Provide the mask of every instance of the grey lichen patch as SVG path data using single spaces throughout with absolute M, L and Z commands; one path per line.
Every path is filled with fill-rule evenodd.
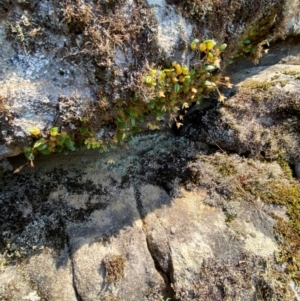
M 126 260 L 124 256 L 122 255 L 113 255 L 109 256 L 109 255 L 103 259 L 103 263 L 105 268 L 105 281 L 109 283 L 112 283 L 117 281 L 124 277 L 124 273 L 126 264 Z
M 153 10 L 158 21 L 157 34 L 157 39 L 158 43 L 163 50 L 168 55 L 174 52 L 174 50 L 178 48 L 182 48 L 181 50 L 187 49 L 192 31 L 192 25 L 185 19 L 179 14 L 176 11 L 173 6 L 168 6 L 165 0 L 147 0 L 148 3 Z M 184 57 L 180 59 L 185 59 Z

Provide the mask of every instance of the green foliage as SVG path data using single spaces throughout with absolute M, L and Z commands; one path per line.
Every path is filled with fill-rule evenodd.
M 270 46 L 268 40 L 263 39 L 258 41 L 253 31 L 250 31 L 250 33 L 246 33 L 242 39 L 240 41 L 237 46 L 235 51 L 229 56 L 229 59 L 228 64 L 233 64 L 234 60 L 240 57 L 244 57 L 249 58 L 256 64 L 258 63 L 258 60 L 263 54 L 268 52 L 269 51 L 262 46 L 266 46 L 268 47 Z
M 27 130 L 34 139 L 33 146 L 24 149 L 25 157 L 32 162 L 37 154 L 42 154 L 46 155 L 56 152 L 63 152 L 74 151 L 79 148 L 86 147 L 87 149 L 98 148 L 102 151 L 107 151 L 109 147 L 113 147 L 118 143 L 122 143 L 127 141 L 136 133 L 140 130 L 139 124 L 144 120 L 145 115 L 154 115 L 155 120 L 147 123 L 148 129 L 155 130 L 160 128 L 157 121 L 163 120 L 168 113 L 170 121 L 174 122 L 178 128 L 182 126 L 182 120 L 186 109 L 194 102 L 199 102 L 204 98 L 209 98 L 215 94 L 219 101 L 224 101 L 225 97 L 220 92 L 218 87 L 221 86 L 232 88 L 228 77 L 221 77 L 220 72 L 221 55 L 228 45 L 223 44 L 218 47 L 214 40 L 206 40 L 200 43 L 197 38 L 190 43 L 190 50 L 194 53 L 195 64 L 191 66 L 174 62 L 166 68 L 151 68 L 141 78 L 137 85 L 141 93 L 137 93 L 130 99 L 123 100 L 119 99 L 110 109 L 109 113 L 104 110 L 110 120 L 114 122 L 116 127 L 114 137 L 109 141 L 104 141 L 97 139 L 88 118 L 83 116 L 80 120 L 81 125 L 76 129 L 71 132 L 60 131 L 58 127 L 52 127 L 47 134 L 42 134 L 39 128 L 34 127 Z M 100 103 L 105 108 L 109 104 L 106 100 Z
M 227 45 L 223 44 L 217 47 L 215 40 L 205 40 L 201 44 L 197 38 L 190 43 L 190 48 L 199 58 L 196 65 L 192 67 L 174 61 L 169 68 L 161 69 L 152 68 L 144 78 L 144 82 L 148 87 L 155 96 L 147 100 L 148 110 L 156 115 L 158 119 L 166 114 L 166 112 L 170 113 L 170 117 L 176 122 L 177 127 L 183 125 L 178 121 L 177 110 L 188 108 L 192 102 L 199 102 L 205 97 L 209 97 L 213 91 L 218 95 L 219 101 L 224 101 L 225 97 L 219 91 L 218 86 L 222 85 L 230 88 L 229 78 L 221 77 L 219 73 L 221 60 L 220 55 L 226 49 Z M 178 119 L 182 119 L 182 116 Z
M 52 127 L 49 131 L 48 137 L 42 137 L 39 129 L 35 128 L 33 129 L 32 134 L 36 139 L 32 147 L 26 147 L 24 150 L 25 157 L 30 161 L 34 161 L 35 155 L 40 154 L 47 155 L 56 152 L 61 152 L 66 153 L 69 151 L 76 151 L 75 143 L 72 137 L 68 133 L 64 131 L 60 132 L 58 127 Z

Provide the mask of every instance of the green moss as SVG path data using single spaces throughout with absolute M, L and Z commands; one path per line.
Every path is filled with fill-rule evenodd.
M 220 162 L 220 164 L 219 165 L 216 161 L 216 170 L 223 176 L 229 176 L 234 175 L 236 174 L 236 170 L 234 166 L 235 165 L 231 163 L 233 162 L 229 162 L 225 161 L 226 162 Z
M 274 204 L 283 205 L 287 208 L 287 213 L 291 219 L 287 221 L 278 218 L 275 228 L 276 232 L 280 234 L 284 239 L 284 240 L 281 246 L 281 251 L 278 257 L 279 261 L 287 263 L 287 270 L 293 279 L 300 285 L 300 213 L 300 187 L 299 183 L 289 184 L 288 185 L 279 180 L 269 182 L 267 187 L 261 192 L 261 196 L 264 201 Z
M 300 184 L 292 180 L 287 182 L 285 179 L 273 179 L 261 185 L 260 183 L 252 183 L 251 187 L 248 187 L 248 191 L 257 197 L 260 197 L 263 201 L 267 203 L 285 206 L 286 212 L 290 219 L 286 220 L 277 217 L 273 217 L 278 221 L 275 226 L 275 230 L 283 239 L 280 248 L 280 254 L 278 254 L 277 259 L 279 261 L 287 264 L 287 271 L 293 279 L 300 285 L 300 206 Z M 285 171 L 288 178 L 292 177 L 289 170 Z
M 195 170 L 195 180 L 203 186 L 208 189 L 216 192 L 228 201 L 246 201 L 253 202 L 259 198 L 265 203 L 283 206 L 286 208 L 286 213 L 289 219 L 283 219 L 277 216 L 271 215 L 276 221 L 274 228 L 279 237 L 279 252 L 277 255 L 277 260 L 286 266 L 286 277 L 290 277 L 300 285 L 300 183 L 294 180 L 291 169 L 285 158 L 284 153 L 280 153 L 277 162 L 262 162 L 255 160 L 246 160 L 236 156 L 231 156 L 221 153 L 217 153 L 212 156 L 200 156 L 202 164 L 200 169 Z M 226 216 L 226 222 L 231 223 L 234 217 L 231 213 Z
M 276 81 L 269 81 L 267 80 L 263 81 L 251 80 L 247 80 L 242 86 L 243 89 L 248 91 L 249 90 L 253 92 L 252 90 L 266 91 L 271 87 L 275 86 L 279 83 Z
M 236 216 L 228 214 L 226 216 L 225 222 L 228 223 L 232 222 L 235 218 Z
M 284 152 L 280 152 L 278 155 L 277 162 L 281 167 L 283 170 L 285 174 L 288 179 L 292 179 L 293 177 L 293 173 L 288 162 L 287 162 L 285 157 Z
M 299 72 L 298 72 L 294 70 L 287 70 L 283 72 L 283 74 L 288 75 L 293 75 L 291 76 L 299 75 Z

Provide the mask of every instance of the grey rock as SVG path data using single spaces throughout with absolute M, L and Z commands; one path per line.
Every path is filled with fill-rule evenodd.
M 1 239 L 6 251 L 3 255 L 7 263 L 3 270 L 4 277 L 9 277 L 13 260 L 18 260 L 20 268 L 10 277 L 21 277 L 19 286 L 24 297 L 35 291 L 37 296 L 50 300 L 72 300 L 77 297 L 86 300 L 155 300 L 162 297 L 187 301 L 208 296 L 213 300 L 225 297 L 230 300 L 253 300 L 262 292 L 280 300 L 293 300 L 297 287 L 284 271 L 285 265 L 274 260 L 274 254 L 278 254 L 283 238 L 274 234 L 275 216 L 288 223 L 289 218 L 283 206 L 265 204 L 263 197 L 271 178 L 285 185 L 294 185 L 293 180 L 287 176 L 278 163 L 261 161 L 218 152 L 208 154 L 206 149 L 182 137 L 174 137 L 169 134 L 136 136 L 127 150 L 121 149 L 99 156 L 98 152 L 82 152 L 68 158 L 61 156 L 37 158 L 35 169 L 23 168 L 19 174 L 8 175 L 1 185 L 6 185 L 5 193 L 0 194 L 1 208 Z M 116 163 L 112 166 L 106 162 L 112 158 Z M 250 183 L 256 194 L 251 194 Z M 173 191 L 180 191 L 174 198 Z M 12 161 L 17 166 L 19 161 Z
M 288 233 L 274 232 L 277 220 L 288 224 L 292 208 L 270 202 L 274 181 L 277 187 L 298 187 L 286 163 L 294 164 L 297 177 L 299 164 L 299 47 L 282 42 L 261 59 L 259 66 L 249 68 L 241 61 L 230 70 L 235 88 L 228 92 L 228 100 L 216 106 L 207 101 L 193 108 L 184 120 L 185 126 L 176 137 L 168 132 L 136 135 L 128 144 L 128 148 L 119 147 L 107 154 L 83 151 L 67 157 L 61 155 L 36 158 L 35 169 L 31 169 L 21 157 L 2 164 L 0 187 L 0 299 L 16 301 L 60 300 L 149 301 L 168 299 L 181 301 L 202 300 L 297 300 L 299 288 L 287 271 L 296 268 L 277 256 L 283 253 L 295 257 L 282 248 L 295 229 Z M 256 47 L 266 40 L 273 43 L 280 37 L 299 35 L 299 1 L 266 0 L 262 1 L 151 1 L 84 1 L 68 2 L 68 7 L 58 1 L 22 1 L 4 1 L 0 11 L 0 98 L 1 102 L 0 121 L 0 159 L 16 155 L 32 142 L 27 128 L 34 126 L 46 132 L 53 124 L 65 129 L 75 129 L 86 112 L 90 112 L 102 97 L 106 97 L 112 107 L 117 100 L 132 96 L 132 79 L 151 64 L 168 64 L 174 59 L 187 64 L 198 58 L 186 55 L 191 39 L 215 38 L 218 42 L 228 41 L 228 54 L 224 54 L 224 61 L 243 45 L 242 41 L 250 36 Z M 114 135 L 113 129 L 107 129 L 101 125 L 96 131 L 99 138 Z M 67 9 L 76 9 L 76 13 L 69 15 Z M 113 10 L 113 20 L 106 21 Z
M 75 301 L 78 300 L 76 296 L 76 292 L 73 285 L 73 275 L 71 261 L 69 257 L 67 245 L 65 248 L 60 251 L 56 251 L 48 248 L 43 249 L 40 253 L 30 258 L 28 262 L 24 264 L 22 268 L 23 272 L 32 285 L 34 285 L 41 296 L 47 300 Z
M 256 205 L 250 208 L 240 208 L 237 217 L 228 228 L 225 222 L 225 216 L 221 209 L 210 207 L 202 203 L 207 194 L 205 189 L 191 192 L 183 191 L 181 198 L 172 200 L 169 206 L 157 207 L 146 215 L 145 220 L 147 227 L 148 242 L 153 255 L 159 263 L 163 271 L 171 275 L 171 282 L 178 299 L 184 296 L 191 298 L 200 297 L 204 294 L 209 294 L 210 283 L 204 285 L 203 278 L 199 277 L 199 273 L 205 273 L 205 269 L 216 269 L 212 265 L 218 265 L 222 262 L 227 262 L 228 266 L 227 273 L 235 279 L 235 284 L 231 283 L 230 288 L 223 283 L 226 297 L 244 301 L 245 296 L 254 296 L 255 277 L 245 287 L 242 279 L 246 277 L 246 272 L 234 270 L 233 266 L 238 266 L 243 257 L 245 252 L 252 254 L 248 259 L 258 257 L 262 260 L 271 259 L 278 246 L 272 237 L 272 220 L 265 215 L 260 222 L 246 222 L 243 214 L 257 211 Z M 141 197 L 142 202 L 146 204 L 155 201 L 154 195 L 163 195 L 157 187 L 146 186 L 142 188 Z M 218 291 L 209 296 L 214 301 L 218 296 Z M 268 234 L 261 229 L 269 228 Z M 249 265 L 249 261 L 241 264 Z
M 32 301 L 40 301 L 41 299 L 37 292 L 34 290 L 32 288 L 29 281 L 22 275 L 22 271 L 15 266 L 9 266 L 4 269 L 2 265 L 5 261 L 2 255 L 0 261 L 1 268 L 0 269 L 0 300 L 8 300 L 17 301 L 21 300 Z
M 236 93 L 221 106 L 207 112 L 202 119 L 203 124 L 199 126 L 195 125 L 195 129 L 189 126 L 182 130 L 188 135 L 192 136 L 192 130 L 195 134 L 195 140 L 206 140 L 206 142 L 224 149 L 234 151 L 240 154 L 246 154 L 255 157 L 262 157 L 270 159 L 276 159 L 284 152 L 285 159 L 292 164 L 299 161 L 299 149 L 300 143 L 298 131 L 297 113 L 300 107 L 299 90 L 297 75 L 300 70 L 299 65 L 279 64 L 271 66 L 261 66 L 243 70 L 232 75 L 232 80 L 236 85 Z M 190 118 L 200 113 L 197 110 Z
M 109 293 L 121 300 L 142 300 L 149 293 L 149 289 L 155 287 L 163 287 L 164 283 L 163 279 L 155 268 L 153 260 L 150 255 L 148 249 L 145 235 L 143 231 L 143 225 L 136 207 L 134 192 L 132 188 L 116 194 L 107 209 L 93 212 L 88 222 L 83 224 L 73 224 L 68 226 L 68 234 L 70 238 L 71 257 L 74 265 L 74 280 L 78 293 L 83 300 L 96 300 L 96 298 L 102 298 L 105 294 Z M 119 265 L 116 270 L 112 271 L 116 274 L 111 276 L 115 281 L 109 281 L 109 271 L 104 264 L 106 257 L 109 260 L 115 256 L 123 257 L 125 264 L 124 272 Z
M 46 131 L 53 126 L 59 126 L 66 129 L 74 129 L 87 110 L 91 111 L 101 96 L 113 104 L 119 99 L 123 99 L 132 94 L 130 88 L 132 81 L 152 63 L 161 65 L 161 61 L 168 64 L 175 59 L 187 65 L 198 58 L 186 54 L 190 43 L 193 38 L 203 39 L 213 38 L 222 43 L 226 37 L 229 52 L 224 54 L 224 61 L 241 46 L 240 40 L 247 38 L 248 32 L 255 35 L 251 39 L 257 41 L 254 46 L 266 40 L 275 41 L 278 36 L 298 35 L 298 12 L 294 9 L 298 4 L 298 0 L 288 1 L 278 0 L 227 2 L 221 4 L 211 1 L 200 3 L 157 0 L 135 2 L 131 0 L 123 1 L 103 1 L 96 4 L 90 1 L 76 2 L 61 5 L 56 1 L 5 1 L 1 10 L 0 37 L 1 48 L 0 75 L 1 95 L 9 108 L 6 113 L 7 117 L 1 120 L 1 141 L 0 158 L 13 156 L 22 152 L 24 147 L 32 144 L 28 128 L 34 126 Z M 106 27 L 106 23 L 93 24 L 94 20 L 102 18 L 114 8 L 113 24 L 121 24 L 128 32 L 116 28 Z M 61 96 L 78 100 L 77 105 L 70 102 L 69 108 L 72 114 L 64 115 L 60 110 Z M 95 116 L 96 132 L 105 131 L 104 135 L 113 136 L 112 130 L 104 129 Z M 135 20 L 136 24 L 132 24 L 131 20 Z M 222 14 L 223 10 L 229 13 Z

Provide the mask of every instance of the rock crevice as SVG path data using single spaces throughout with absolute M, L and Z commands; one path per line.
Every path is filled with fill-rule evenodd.
M 172 263 L 171 254 L 164 254 L 167 258 L 163 258 L 164 256 L 159 252 L 161 252 L 160 247 L 156 245 L 156 241 L 152 238 L 151 231 L 149 228 L 153 225 L 147 223 L 146 219 L 147 213 L 144 208 L 140 190 L 139 190 L 136 185 L 135 189 L 135 197 L 138 211 L 141 219 L 143 223 L 143 230 L 145 234 L 145 238 L 146 240 L 149 253 L 151 255 L 155 267 L 164 280 L 165 286 L 164 293 L 164 297 L 170 300 L 175 300 L 175 293 L 173 287 L 173 270 Z M 164 262 L 161 263 L 162 257 Z M 168 246 L 169 252 L 171 251 Z

